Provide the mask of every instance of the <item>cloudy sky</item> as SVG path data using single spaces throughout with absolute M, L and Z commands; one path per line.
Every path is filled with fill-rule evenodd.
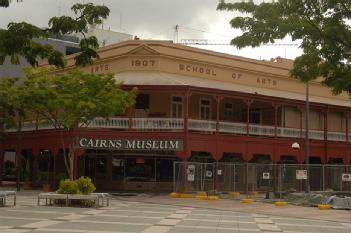
M 176 40 L 175 25 L 179 25 L 178 38 L 178 42 L 182 39 L 203 39 L 228 41 L 234 36 L 240 34 L 240 31 L 231 29 L 229 23 L 230 19 L 239 14 L 232 12 L 221 12 L 216 10 L 218 0 L 92 0 L 88 1 L 78 0 L 25 0 L 21 3 L 17 3 L 16 0 L 12 0 L 12 3 L 9 8 L 0 8 L 0 27 L 5 28 L 9 22 L 13 21 L 17 22 L 26 21 L 41 27 L 45 27 L 50 17 L 55 16 L 68 15 L 72 15 L 70 8 L 75 2 L 92 2 L 96 4 L 103 4 L 109 7 L 111 11 L 109 18 L 104 23 L 104 28 L 136 35 L 142 39 L 159 39 Z M 258 59 L 268 59 L 279 56 L 289 58 L 293 58 L 301 54 L 296 46 L 264 46 L 256 49 L 246 48 L 239 51 L 232 46 L 202 46 L 202 48 Z M 280 44 L 292 44 L 289 40 L 276 42 Z

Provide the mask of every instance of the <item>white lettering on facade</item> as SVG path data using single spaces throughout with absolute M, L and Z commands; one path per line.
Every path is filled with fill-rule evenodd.
M 182 150 L 183 144 L 181 140 L 149 140 L 151 139 L 144 140 L 132 139 L 134 140 L 126 139 L 111 139 L 89 138 L 79 138 L 79 147 L 84 148 L 112 149 L 131 150 Z
M 122 140 L 116 140 L 116 147 L 114 148 L 118 149 L 122 148 Z
M 105 139 L 101 140 L 100 141 L 100 147 L 102 148 L 106 148 L 107 147 L 106 142 L 107 144 L 107 140 L 103 140 Z
M 87 147 L 94 147 L 94 143 L 93 139 L 90 139 L 87 145 Z
M 179 141 L 170 141 L 170 149 L 174 149 L 178 148 L 179 144 Z
M 152 141 L 151 140 L 147 140 L 146 143 L 145 149 L 151 149 L 152 147 Z
M 126 149 L 134 149 L 135 148 L 135 144 L 136 144 L 135 140 L 131 141 L 127 140 L 126 147 Z
M 87 143 L 87 139 L 85 138 L 81 138 L 79 141 L 79 146 L 82 147 L 86 147 L 87 145 L 86 141 Z
M 108 142 L 108 148 L 115 148 L 116 146 L 116 141 L 110 140 Z

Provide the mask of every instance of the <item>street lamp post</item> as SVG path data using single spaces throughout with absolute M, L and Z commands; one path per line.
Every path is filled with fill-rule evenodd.
M 307 81 L 306 84 L 306 89 L 305 114 L 305 148 L 304 146 L 305 154 L 305 164 L 307 172 L 306 187 L 306 192 L 309 193 L 310 193 L 310 178 L 309 159 L 309 148 L 310 150 L 309 141 L 309 81 Z

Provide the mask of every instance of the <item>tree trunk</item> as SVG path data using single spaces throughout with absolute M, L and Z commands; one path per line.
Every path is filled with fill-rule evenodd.
M 16 155 L 15 153 L 16 159 L 16 187 L 17 191 L 20 191 L 20 176 L 21 162 L 22 144 L 22 117 L 18 116 L 18 120 L 17 137 L 17 142 Z
M 66 171 L 68 175 L 68 178 L 69 176 L 71 180 L 71 170 L 70 166 L 71 162 L 70 164 L 69 154 L 67 154 L 64 141 L 63 136 L 63 131 L 61 129 L 60 133 L 60 136 L 63 148 L 63 158 L 65 166 Z M 70 154 L 70 151 L 69 152 Z
M 75 151 L 74 140 L 70 145 L 69 155 L 70 169 L 70 178 L 72 181 L 75 177 L 74 176 L 74 163 Z

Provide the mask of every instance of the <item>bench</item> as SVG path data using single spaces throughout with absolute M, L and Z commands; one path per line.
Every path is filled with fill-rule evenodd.
M 65 202 L 65 206 L 71 206 L 71 201 L 74 200 L 89 200 L 94 202 L 94 206 L 97 208 L 105 206 L 109 206 L 109 198 L 108 193 L 94 193 L 85 195 L 81 194 L 60 194 L 53 192 L 49 192 L 51 193 L 40 193 L 38 196 L 38 207 L 41 203 L 40 201 L 44 199 L 45 201 L 45 205 L 52 205 L 52 201 L 59 200 L 64 200 Z
M 60 194 L 53 192 L 50 192 L 46 193 L 40 193 L 38 196 L 38 200 L 37 204 L 39 207 L 40 203 L 40 200 L 44 199 L 45 201 L 45 205 L 52 205 L 52 201 L 59 200 L 64 200 L 65 202 L 65 206 L 68 206 L 68 195 L 66 194 Z
M 109 194 L 107 193 L 92 193 L 98 196 L 98 204 L 100 208 L 100 206 L 103 207 L 105 206 L 105 207 L 109 206 Z M 100 199 L 101 201 L 101 206 L 100 203 Z
M 74 200 L 85 200 L 94 201 L 94 205 L 97 209 L 99 206 L 99 199 L 98 195 L 92 194 L 68 194 L 68 201 L 69 205 L 71 205 L 71 201 Z
M 0 206 L 6 206 L 6 199 L 9 197 L 13 197 L 13 204 L 15 207 L 16 203 L 16 191 L 0 191 Z

